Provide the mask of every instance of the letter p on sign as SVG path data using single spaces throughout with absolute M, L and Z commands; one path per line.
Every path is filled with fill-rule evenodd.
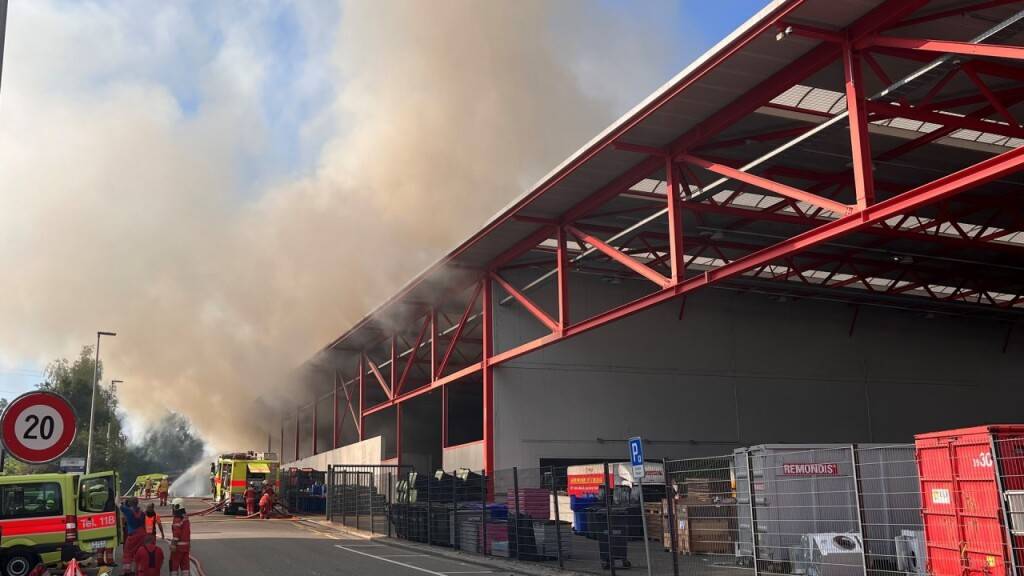
M 634 437 L 629 439 L 630 458 L 633 472 L 633 477 L 638 480 L 642 479 L 645 473 L 644 468 L 644 460 L 643 443 L 641 437 Z

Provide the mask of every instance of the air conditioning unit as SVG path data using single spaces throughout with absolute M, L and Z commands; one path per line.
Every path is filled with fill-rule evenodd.
M 924 532 L 917 530 L 902 530 L 901 534 L 895 537 L 897 570 L 905 573 L 923 576 L 927 573 L 926 550 Z
M 858 533 L 809 533 L 802 536 L 799 546 L 791 551 L 795 574 L 801 574 L 807 576 L 863 576 L 864 571 L 863 558 L 863 544 Z

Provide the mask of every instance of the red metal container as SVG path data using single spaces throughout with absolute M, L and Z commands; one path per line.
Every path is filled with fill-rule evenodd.
M 1024 536 L 1014 535 L 1008 501 L 1015 492 L 1024 489 L 1024 425 L 990 425 L 922 434 L 915 436 L 921 490 L 929 573 L 938 576 L 1021 576 L 1021 571 L 1014 567 L 1023 567 Z

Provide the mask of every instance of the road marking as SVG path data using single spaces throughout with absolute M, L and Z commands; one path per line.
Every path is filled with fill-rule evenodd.
M 465 574 L 490 574 L 494 571 L 484 570 L 480 571 L 450 571 L 445 573 L 446 575 Z
M 388 554 L 381 557 L 393 558 L 398 557 L 432 557 L 427 554 Z
M 410 564 L 390 559 L 386 557 L 379 556 L 340 545 L 335 545 L 337 548 L 386 562 L 436 576 L 447 576 L 448 573 L 434 571 Z

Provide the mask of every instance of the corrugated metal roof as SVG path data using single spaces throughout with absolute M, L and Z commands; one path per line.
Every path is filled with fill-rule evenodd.
M 435 301 L 440 287 L 472 282 L 470 277 L 453 276 L 452 270 L 480 268 L 540 228 L 539 224 L 515 219 L 516 215 L 555 219 L 642 161 L 645 156 L 609 146 L 616 141 L 662 148 L 820 45 L 820 41 L 793 34 L 779 41 L 771 24 L 783 14 L 787 21 L 827 30 L 843 30 L 885 2 L 881 0 L 776 0 L 577 151 L 487 222 L 480 230 L 410 282 L 360 322 L 328 346 L 360 347 L 380 336 L 358 334 L 377 318 L 409 315 L 402 302 L 421 303 Z M 910 185 L 929 176 L 922 166 L 943 170 L 969 164 L 985 156 L 985 147 L 1020 146 L 1021 140 L 961 130 L 939 142 L 948 145 L 951 153 L 940 160 L 919 151 L 878 169 L 879 177 Z M 832 64 L 776 98 L 776 102 L 813 111 L 836 113 L 845 109 L 845 95 L 829 88 L 842 84 L 842 65 Z M 970 39 L 1020 9 L 1012 6 L 996 6 L 984 13 L 985 18 L 964 18 L 952 23 L 941 19 L 898 29 L 901 35 L 960 40 Z M 848 161 L 848 138 L 845 126 L 816 137 L 812 147 L 798 147 L 786 152 L 787 164 L 819 169 L 841 169 Z M 935 125 L 897 118 L 874 125 L 872 143 L 878 138 L 878 151 L 899 145 L 914 134 L 934 130 Z M 724 133 L 747 134 L 779 122 L 770 110 L 762 110 L 729 127 Z M 744 163 L 772 148 L 754 144 L 721 151 L 722 157 Z M 921 65 L 901 59 L 885 59 L 886 69 L 908 74 Z M 959 0 L 933 2 L 928 11 L 937 12 L 959 5 Z M 870 91 L 885 88 L 881 80 L 865 73 Z M 789 232 L 784 225 L 765 224 L 781 234 Z

